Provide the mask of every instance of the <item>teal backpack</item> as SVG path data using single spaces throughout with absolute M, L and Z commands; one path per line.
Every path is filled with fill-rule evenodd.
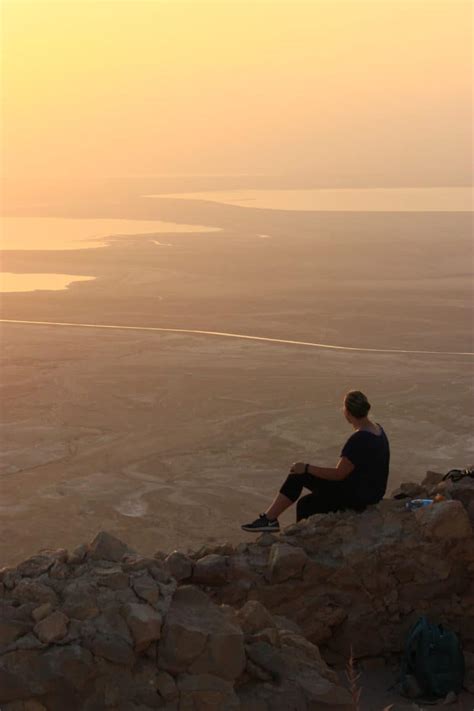
M 460 693 L 463 686 L 465 671 L 465 663 L 461 644 L 456 634 L 440 625 L 430 624 L 425 616 L 421 616 L 409 631 L 401 667 L 401 693 L 409 696 L 409 676 L 414 677 L 421 691 L 421 695 L 427 699 L 439 699 L 446 696 L 450 692 Z

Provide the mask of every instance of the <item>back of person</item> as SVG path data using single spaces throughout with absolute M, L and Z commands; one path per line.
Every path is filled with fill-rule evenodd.
M 378 425 L 380 429 L 380 435 L 366 430 L 358 430 L 349 438 L 343 448 L 341 455 L 347 457 L 354 465 L 354 469 L 345 481 L 351 492 L 351 499 L 358 505 L 362 506 L 374 504 L 381 500 L 386 492 L 389 469 L 390 451 L 388 439 L 382 427 Z

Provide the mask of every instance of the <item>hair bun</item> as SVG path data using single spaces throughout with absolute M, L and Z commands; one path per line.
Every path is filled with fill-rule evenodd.
M 370 410 L 371 406 L 366 396 L 360 391 L 354 391 L 347 392 L 344 402 L 346 408 L 353 417 L 360 418 L 366 417 Z

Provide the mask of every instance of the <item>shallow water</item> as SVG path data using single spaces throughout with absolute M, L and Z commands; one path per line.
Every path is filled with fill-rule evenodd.
M 219 228 L 196 225 L 181 224 L 156 220 L 135 220 L 102 218 L 94 219 L 79 219 L 48 217 L 0 217 L 0 250 L 41 251 L 72 250 L 98 248 L 106 246 L 115 239 L 120 239 L 128 235 L 152 235 L 159 234 L 216 232 Z M 89 281 L 92 277 L 66 274 L 34 273 L 12 273 L 0 271 L 0 292 L 20 292 L 40 290 L 65 290 L 73 281 Z M 167 242 L 152 241 L 159 247 L 172 246 Z
M 24 274 L 20 274 L 5 272 L 0 272 L 0 292 L 23 292 L 41 290 L 52 290 L 54 291 L 66 289 L 72 282 L 93 280 L 94 277 L 76 275 L 60 274 L 51 274 L 45 273 L 41 274 L 32 273 Z
M 0 250 L 73 250 L 89 248 L 97 248 L 106 246 L 111 240 L 106 238 L 128 235 L 166 233 L 215 232 L 218 228 L 195 225 L 181 224 L 156 220 L 134 220 L 101 218 L 87 219 L 79 219 L 48 217 L 0 217 Z
M 215 191 L 142 196 L 149 198 L 161 197 L 210 201 L 247 207 L 266 209 L 315 211 L 354 211 L 359 212 L 384 211 L 409 212 L 442 211 L 473 211 L 473 187 L 437 187 L 435 188 L 392 188 L 340 189 L 276 190 L 249 190 Z

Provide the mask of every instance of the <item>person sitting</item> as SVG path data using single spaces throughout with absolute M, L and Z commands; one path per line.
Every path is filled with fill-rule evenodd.
M 254 521 L 240 526 L 243 530 L 251 532 L 280 531 L 278 517 L 295 502 L 297 502 L 296 519 L 299 521 L 317 513 L 326 513 L 349 509 L 363 511 L 368 505 L 375 504 L 381 500 L 386 492 L 389 470 L 390 450 L 388 438 L 381 425 L 370 420 L 368 414 L 371 406 L 366 396 L 361 391 L 350 391 L 345 396 L 343 409 L 344 415 L 355 431 L 343 446 L 337 466 L 333 468 L 323 467 L 301 462 L 293 463 L 289 474 L 269 508 Z M 304 487 L 311 493 L 300 498 Z

